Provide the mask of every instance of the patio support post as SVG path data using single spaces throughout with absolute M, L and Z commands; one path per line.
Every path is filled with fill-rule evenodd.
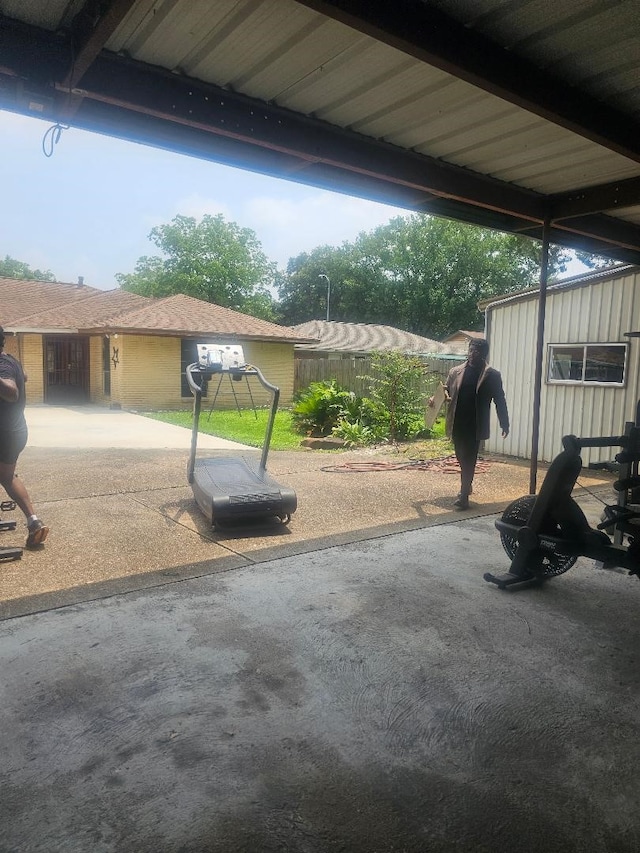
M 536 494 L 540 417 L 540 409 L 543 355 L 544 351 L 544 331 L 546 307 L 549 251 L 549 239 L 551 224 L 551 219 L 547 216 L 544 221 L 543 226 L 542 252 L 540 272 L 540 285 L 538 317 L 536 355 L 534 382 L 532 437 L 529 490 L 530 494 Z

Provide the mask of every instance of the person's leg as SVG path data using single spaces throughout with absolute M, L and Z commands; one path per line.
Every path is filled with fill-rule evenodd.
M 455 454 L 461 469 L 461 487 L 459 496 L 454 504 L 460 508 L 467 508 L 469 495 L 472 493 L 472 486 L 479 448 L 479 443 L 474 436 L 459 435 L 455 436 L 454 443 Z
M 473 439 L 465 443 L 461 465 L 461 490 L 462 494 L 468 497 L 472 491 L 472 484 L 474 477 L 479 448 L 479 442 Z
M 27 433 L 26 429 L 14 432 L 4 433 L 0 436 L 0 447 L 2 451 L 2 458 L 0 458 L 0 483 L 10 498 L 17 504 L 24 514 L 27 522 L 28 532 L 26 547 L 34 547 L 43 544 L 48 534 L 49 530 L 37 516 L 27 489 L 15 473 L 16 466 L 19 455 L 26 445 Z
M 8 495 L 19 507 L 25 515 L 27 519 L 35 515 L 34 509 L 29 495 L 26 488 L 22 482 L 15 474 L 15 470 L 16 464 L 7 464 L 0 461 L 0 484 L 4 488 Z

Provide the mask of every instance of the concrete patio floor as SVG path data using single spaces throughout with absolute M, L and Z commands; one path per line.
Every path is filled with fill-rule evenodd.
M 186 478 L 190 431 L 133 414 L 92 407 L 65 408 L 40 406 L 27 408 L 31 440 L 19 461 L 18 472 L 51 531 L 43 551 L 25 552 L 20 562 L 2 564 L 0 575 L 0 619 L 143 588 L 150 588 L 168 581 L 235 569 L 270 559 L 460 520 L 452 504 L 459 485 L 459 475 L 448 465 L 406 465 L 403 455 L 366 451 L 326 452 L 306 450 L 270 453 L 268 471 L 279 482 L 296 490 L 299 505 L 289 524 L 249 522 L 213 531 L 197 506 Z M 485 515 L 499 512 L 512 500 L 528 492 L 529 466 L 524 461 L 488 457 L 478 469 L 471 509 L 463 515 Z M 199 440 L 199 455 L 258 457 L 258 451 L 205 435 Z M 24 545 L 26 529 L 20 513 L 14 513 L 18 528 L 2 535 L 1 545 Z M 611 475 L 587 471 L 581 482 L 590 489 L 610 489 Z
M 0 736 L 2 852 L 188 853 L 274 852 L 503 851 L 633 853 L 640 849 L 638 716 L 640 587 L 636 579 L 580 565 L 542 588 L 504 593 L 482 582 L 482 573 L 503 559 L 490 516 L 330 548 L 1 622 L 0 657 L 3 675 Z
M 640 585 L 636 579 L 580 561 L 570 572 L 538 588 L 503 593 L 482 581 L 482 573 L 509 567 L 494 526 L 495 514 L 527 479 L 525 467 L 494 461 L 479 479 L 474 511 L 457 515 L 451 511 L 451 475 L 416 471 L 335 473 L 335 457 L 274 455 L 271 472 L 298 490 L 300 504 L 289 528 L 217 538 L 200 526 L 184 482 L 184 452 L 177 448 L 154 451 L 29 447 L 21 472 L 53 530 L 44 550 L 0 566 L 4 589 L 0 627 L 1 699 L 0 852 L 248 853 L 277 851 L 370 853 L 506 851 L 624 853 L 640 850 L 638 739 Z M 598 499 L 586 493 L 582 502 L 591 518 L 598 514 Z M 592 480 L 596 494 L 607 480 Z

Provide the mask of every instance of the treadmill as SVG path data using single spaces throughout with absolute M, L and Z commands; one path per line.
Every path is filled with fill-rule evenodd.
M 188 480 L 199 507 L 213 527 L 226 523 L 270 517 L 276 517 L 286 524 L 297 507 L 297 496 L 293 489 L 281 486 L 266 471 L 267 458 L 280 394 L 279 388 L 268 382 L 258 368 L 245 362 L 242 347 L 234 344 L 197 344 L 198 361 L 186 367 L 186 379 L 194 398 L 191 446 L 188 467 Z M 222 378 L 226 373 L 232 382 L 255 377 L 271 395 L 272 403 L 259 464 L 254 459 L 239 457 L 197 458 L 198 429 L 203 397 L 207 383 L 215 374 Z
M 23 549 L 19 547 L 0 547 L 0 561 L 9 561 L 21 559 L 23 553 Z M 16 529 L 17 523 L 15 520 L 7 521 L 0 520 L 0 531 L 12 531 Z M 16 503 L 11 500 L 7 500 L 0 503 L 0 511 L 5 512 L 9 512 L 16 509 Z

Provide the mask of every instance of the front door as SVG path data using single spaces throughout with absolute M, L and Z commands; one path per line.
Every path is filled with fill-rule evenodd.
M 89 402 L 89 377 L 88 338 L 76 336 L 45 337 L 45 377 L 44 398 L 46 403 L 57 405 L 75 405 Z

